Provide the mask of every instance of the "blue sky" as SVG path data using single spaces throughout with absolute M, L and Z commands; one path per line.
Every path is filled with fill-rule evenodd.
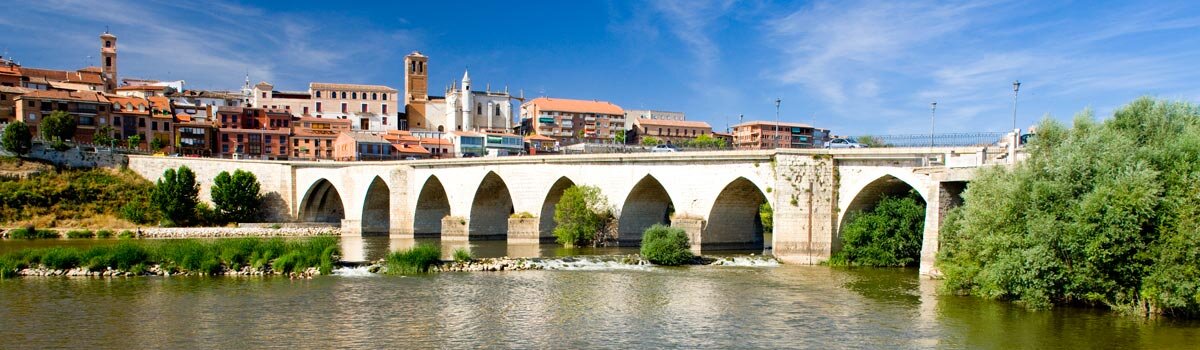
M 476 88 L 524 90 L 525 95 L 609 100 L 627 109 L 646 108 L 687 112 L 689 119 L 708 121 L 719 131 L 742 115 L 747 119 L 775 119 L 774 98 L 782 98 L 782 120 L 825 126 L 842 135 L 928 133 L 930 101 L 937 101 L 938 132 L 999 131 L 1012 125 L 1012 80 L 1021 79 L 1019 125 L 1027 125 L 1048 114 L 1065 121 L 1088 106 L 1102 117 L 1140 95 L 1191 101 L 1200 101 L 1200 2 L 1005 1 L 956 3 L 909 1 L 594 1 L 438 2 L 304 1 L 245 3 L 209 1 L 193 5 L 178 1 L 40 1 L 8 2 L 4 12 L 20 16 L 0 16 L 0 50 L 27 66 L 72 69 L 97 64 L 98 35 L 107 25 L 119 38 L 121 76 L 186 81 L 191 89 L 238 89 L 246 72 L 254 82 L 267 80 L 284 90 L 304 90 L 310 81 L 381 84 L 403 89 L 402 56 L 416 49 L 430 56 L 431 92 L 440 91 L 469 67 Z

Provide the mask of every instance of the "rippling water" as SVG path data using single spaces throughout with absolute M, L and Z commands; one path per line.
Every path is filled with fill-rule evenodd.
M 0 348 L 626 348 L 1195 348 L 1200 340 L 1200 323 L 1125 318 L 1105 311 L 1063 308 L 1033 313 L 1011 304 L 935 294 L 935 282 L 920 280 L 913 269 L 840 269 L 815 266 L 763 266 L 743 260 L 742 266 L 644 267 L 603 267 L 537 271 L 452 273 L 413 277 L 380 276 L 353 269 L 338 270 L 336 275 L 307 280 L 268 278 L 141 277 L 137 278 L 20 278 L 0 281 Z M 364 258 L 372 259 L 394 249 L 392 240 L 362 240 Z M 502 248 L 485 245 L 477 250 Z

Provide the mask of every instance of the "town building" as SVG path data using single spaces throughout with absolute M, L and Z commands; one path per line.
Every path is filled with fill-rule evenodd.
M 486 134 L 472 131 L 453 131 L 444 134 L 451 141 L 454 146 L 451 150 L 451 157 L 480 157 L 487 154 L 487 150 L 484 143 Z
M 249 100 L 249 107 L 273 110 L 282 110 L 297 116 L 302 116 L 307 115 L 306 110 L 312 103 L 312 97 L 310 93 L 306 91 L 277 91 L 272 84 L 265 82 L 260 82 L 253 86 Z
M 0 124 L 5 124 L 16 120 L 16 102 L 17 98 L 26 93 L 33 91 L 29 89 L 24 88 L 13 85 L 0 86 Z
M 486 132 L 484 135 L 484 146 L 487 156 L 507 156 L 524 154 L 525 149 L 524 138 L 518 135 L 508 133 Z
M 383 138 L 391 143 L 395 149 L 396 156 L 402 159 L 412 158 L 425 159 L 432 157 L 432 152 L 421 145 L 421 138 L 414 136 L 411 132 L 402 130 L 390 130 L 385 133 L 381 134 Z
M 72 141 L 84 143 L 90 143 L 97 128 L 110 122 L 110 104 L 107 98 L 99 92 L 87 91 L 31 91 L 17 97 L 14 101 L 16 119 L 26 123 L 34 135 L 39 135 L 38 127 L 41 121 L 55 111 L 62 111 L 67 113 L 76 121 L 76 130 Z
M 100 54 L 101 66 L 88 67 L 74 71 L 22 67 L 11 59 L 0 59 L 0 85 L 14 84 L 14 72 L 19 75 L 15 78 L 20 82 L 14 85 L 36 90 L 86 91 L 103 92 L 113 92 L 117 84 L 117 51 L 116 36 L 106 32 L 100 35 L 101 43 Z
M 352 131 L 350 132 L 343 132 L 338 135 L 334 142 L 334 159 L 340 161 L 394 160 L 398 158 L 393 145 L 386 139 L 382 137 L 380 133 Z
M 176 124 L 176 138 L 178 141 L 176 151 L 181 155 L 185 156 L 208 157 L 217 155 L 217 141 L 218 129 L 211 122 L 194 120 L 189 117 L 181 117 Z
M 334 142 L 339 134 L 351 131 L 351 121 L 347 119 L 319 118 L 314 117 L 299 117 L 293 121 L 291 141 L 292 145 L 292 158 L 308 160 L 334 160 Z
M 398 130 L 399 111 L 398 90 L 387 86 L 375 85 L 320 83 L 310 83 L 308 94 L 311 96 L 311 110 L 308 105 L 291 111 L 299 116 L 316 116 L 326 118 L 350 119 L 352 129 L 358 131 L 374 131 L 381 132 L 389 130 Z
M 455 145 L 451 136 L 444 132 L 415 130 L 409 131 L 413 136 L 418 138 L 421 146 L 430 151 L 431 158 L 453 158 L 455 155 Z
M 115 88 L 115 94 L 122 96 L 138 97 L 142 98 L 155 97 L 161 97 L 166 96 L 168 91 L 172 90 L 170 87 L 162 85 L 129 85 L 125 86 L 122 86 Z
M 0 56 L 0 86 L 9 87 L 22 87 L 22 76 L 20 70 L 20 66 L 10 59 Z
M 170 100 L 161 96 L 146 97 L 150 104 L 149 129 L 139 124 L 139 132 L 144 135 L 143 139 L 149 146 L 153 145 L 154 140 L 158 140 L 156 144 L 162 147 L 156 150 L 151 147 L 151 151 L 157 151 L 169 154 L 175 152 L 174 147 L 176 143 L 174 127 L 175 119 Z
M 136 148 L 141 148 L 147 139 L 143 131 L 148 130 L 151 111 L 150 102 L 144 98 L 123 96 L 116 96 L 110 95 L 107 98 L 111 104 L 111 121 L 109 124 L 113 129 L 113 134 L 108 136 L 118 140 L 127 140 L 134 135 L 139 135 L 140 140 Z
M 538 97 L 521 105 L 521 119 L 523 133 L 540 135 L 553 138 L 563 146 L 587 141 L 598 142 L 612 141 L 618 130 L 624 130 L 626 121 L 624 112 L 619 106 L 606 101 L 564 99 L 558 98 Z
M 215 118 L 218 128 L 218 156 L 232 158 L 269 159 L 287 159 L 291 153 L 288 142 L 291 133 L 292 117 L 290 113 L 284 110 L 243 107 L 218 107 Z
M 506 89 L 493 91 L 489 84 L 482 90 L 474 90 L 469 72 L 465 70 L 461 82 L 452 82 L 444 91 L 444 96 L 428 96 L 428 75 L 427 71 L 428 57 L 417 51 L 405 56 L 405 108 L 408 128 L 415 130 L 424 130 L 445 132 L 454 131 L 472 131 L 509 133 L 513 131 L 513 106 L 511 100 L 515 98 Z
M 685 114 L 682 112 L 658 111 L 652 110 L 625 110 L 625 119 L 628 121 L 633 121 L 637 119 L 663 120 L 684 121 L 686 120 Z M 632 122 L 626 124 L 626 129 L 628 130 L 632 129 Z
M 699 121 L 688 121 L 668 119 L 648 119 L 641 118 L 633 120 L 633 126 L 626 138 L 633 136 L 632 144 L 642 144 L 644 139 L 648 137 L 652 137 L 662 143 L 673 144 L 692 139 L 702 135 L 707 135 L 711 136 L 712 132 L 711 126 L 708 123 Z
M 529 155 L 546 154 L 550 154 L 560 152 L 556 144 L 556 140 L 552 138 L 536 134 L 534 135 L 525 136 L 525 141 L 528 152 Z
M 738 149 L 762 149 L 785 148 L 808 148 L 821 147 L 829 137 L 828 129 L 816 128 L 808 124 L 783 122 L 779 123 L 771 121 L 751 121 L 738 124 L 733 126 L 734 147 Z

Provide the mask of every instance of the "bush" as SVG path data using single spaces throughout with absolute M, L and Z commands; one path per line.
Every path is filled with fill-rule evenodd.
M 459 248 L 454 251 L 453 256 L 455 261 L 461 263 L 471 261 L 473 258 L 471 254 L 467 249 L 463 248 Z
M 1034 308 L 1063 304 L 1101 305 L 1133 313 L 1196 317 L 1200 312 L 1200 228 L 1200 158 L 1200 110 L 1192 104 L 1141 98 L 1117 110 L 1111 118 L 1097 123 L 1089 110 L 1077 115 L 1071 128 L 1047 118 L 1038 126 L 1037 135 L 1027 146 L 1028 159 L 1011 168 L 999 167 L 979 170 L 964 196 L 964 205 L 949 217 L 942 230 L 938 266 L 945 276 L 945 286 L 953 292 L 1017 301 Z
M 195 221 L 196 209 L 198 201 L 198 185 L 195 179 L 195 175 L 187 166 L 181 166 L 177 169 L 167 169 L 164 173 L 162 178 L 157 181 L 151 195 L 152 201 L 157 205 L 165 220 L 176 225 L 189 225 Z
M 92 231 L 88 230 L 71 230 L 66 233 L 67 238 L 77 239 L 86 238 L 94 238 L 96 234 Z
M 330 273 L 338 252 L 338 241 L 336 237 L 318 237 L 310 239 L 295 240 L 246 238 L 235 239 L 195 240 L 190 239 L 140 242 L 121 242 L 114 245 L 98 246 L 85 249 L 70 247 L 59 247 L 25 250 L 0 256 L 0 275 L 12 276 L 18 268 L 40 265 L 54 269 L 66 269 L 83 266 L 93 271 L 102 271 L 110 268 L 136 273 L 145 273 L 151 265 L 158 264 L 167 271 L 209 274 L 218 274 L 227 270 L 237 270 L 250 264 L 262 269 L 271 267 L 277 272 L 285 273 L 304 270 L 313 267 L 319 268 L 322 274 Z
M 650 262 L 659 265 L 674 266 L 683 264 L 691 261 L 695 258 L 691 251 L 688 237 L 683 229 L 670 227 L 660 224 L 656 224 L 644 231 L 641 247 L 641 255 Z
M 133 231 L 127 230 L 122 230 L 121 233 L 118 233 L 117 236 L 118 239 L 124 239 L 137 238 L 133 233 Z
M 528 212 L 521 212 L 517 213 L 510 214 L 510 218 L 527 219 L 534 218 L 534 215 Z
M 262 200 L 259 183 L 254 174 L 238 169 L 232 175 L 225 171 L 218 174 L 211 189 L 211 199 L 215 206 L 215 210 L 222 220 L 228 222 L 255 222 L 261 219 L 258 215 Z
M 555 207 L 554 218 L 556 226 L 553 232 L 558 243 L 568 247 L 588 245 L 595 240 L 599 231 L 603 229 L 612 216 L 605 197 L 600 192 L 599 188 L 592 186 L 572 186 L 565 191 Z
M 430 244 L 419 244 L 414 247 L 405 251 L 393 252 L 386 257 L 387 274 L 410 274 L 425 273 L 429 271 L 432 266 L 440 263 L 441 250 L 438 246 Z
M 152 217 L 156 215 L 145 203 L 149 203 L 149 194 L 153 184 L 128 169 L 119 170 L 96 168 L 84 170 L 63 170 L 55 172 L 45 172 L 38 176 L 20 181 L 0 179 L 0 224 L 27 221 L 47 222 L 52 221 L 86 221 L 90 219 L 104 220 L 111 216 L 129 220 L 121 211 L 127 205 L 140 205 L 148 210 L 144 215 Z M 142 220 L 143 224 L 154 220 Z
M 3 149 L 20 156 L 27 154 L 32 149 L 32 135 L 30 130 L 26 124 L 21 121 L 15 121 L 7 125 L 4 130 L 2 139 L 0 137 L 0 145 Z
M 50 230 L 40 230 L 33 227 L 27 227 L 23 228 L 19 228 L 8 232 L 9 238 L 16 239 L 56 239 L 61 237 L 56 231 Z
M 106 229 L 103 229 L 96 231 L 96 237 L 105 239 L 107 238 L 111 238 L 114 236 L 114 232 L 112 230 Z
M 842 248 L 830 258 L 829 264 L 840 266 L 858 266 L 891 267 L 913 266 L 919 263 L 923 235 L 925 207 L 917 192 L 913 191 L 903 197 L 884 197 L 871 211 L 851 213 L 842 229 Z
M 767 233 L 773 233 L 773 209 L 768 202 L 765 202 L 760 205 L 759 212 L 760 222 L 762 223 L 764 232 Z M 770 193 L 770 187 L 766 190 Z
M 52 247 L 45 250 L 40 256 L 38 260 L 43 266 L 52 269 L 71 269 L 79 266 L 81 261 L 81 257 L 78 249 L 62 247 Z
M 39 128 L 44 138 L 48 140 L 60 141 L 72 139 L 75 133 L 76 127 L 76 119 L 64 111 L 53 111 L 51 114 L 44 117 L 39 124 Z

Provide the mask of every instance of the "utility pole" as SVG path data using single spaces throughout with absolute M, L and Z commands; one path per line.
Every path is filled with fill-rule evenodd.
M 1013 116 L 1012 129 L 1015 133 L 1017 123 L 1016 122 L 1017 114 L 1018 98 L 1019 88 L 1021 84 L 1018 79 L 1013 82 L 1014 99 L 1013 106 Z
M 779 132 L 780 126 L 780 109 L 781 99 L 777 98 L 775 101 L 776 111 L 776 117 L 775 133 L 774 138 L 775 148 L 780 148 L 779 144 L 780 138 Z
M 931 148 L 935 146 L 935 142 L 934 140 L 935 134 L 936 112 L 937 102 L 931 102 L 931 123 L 930 146 Z

